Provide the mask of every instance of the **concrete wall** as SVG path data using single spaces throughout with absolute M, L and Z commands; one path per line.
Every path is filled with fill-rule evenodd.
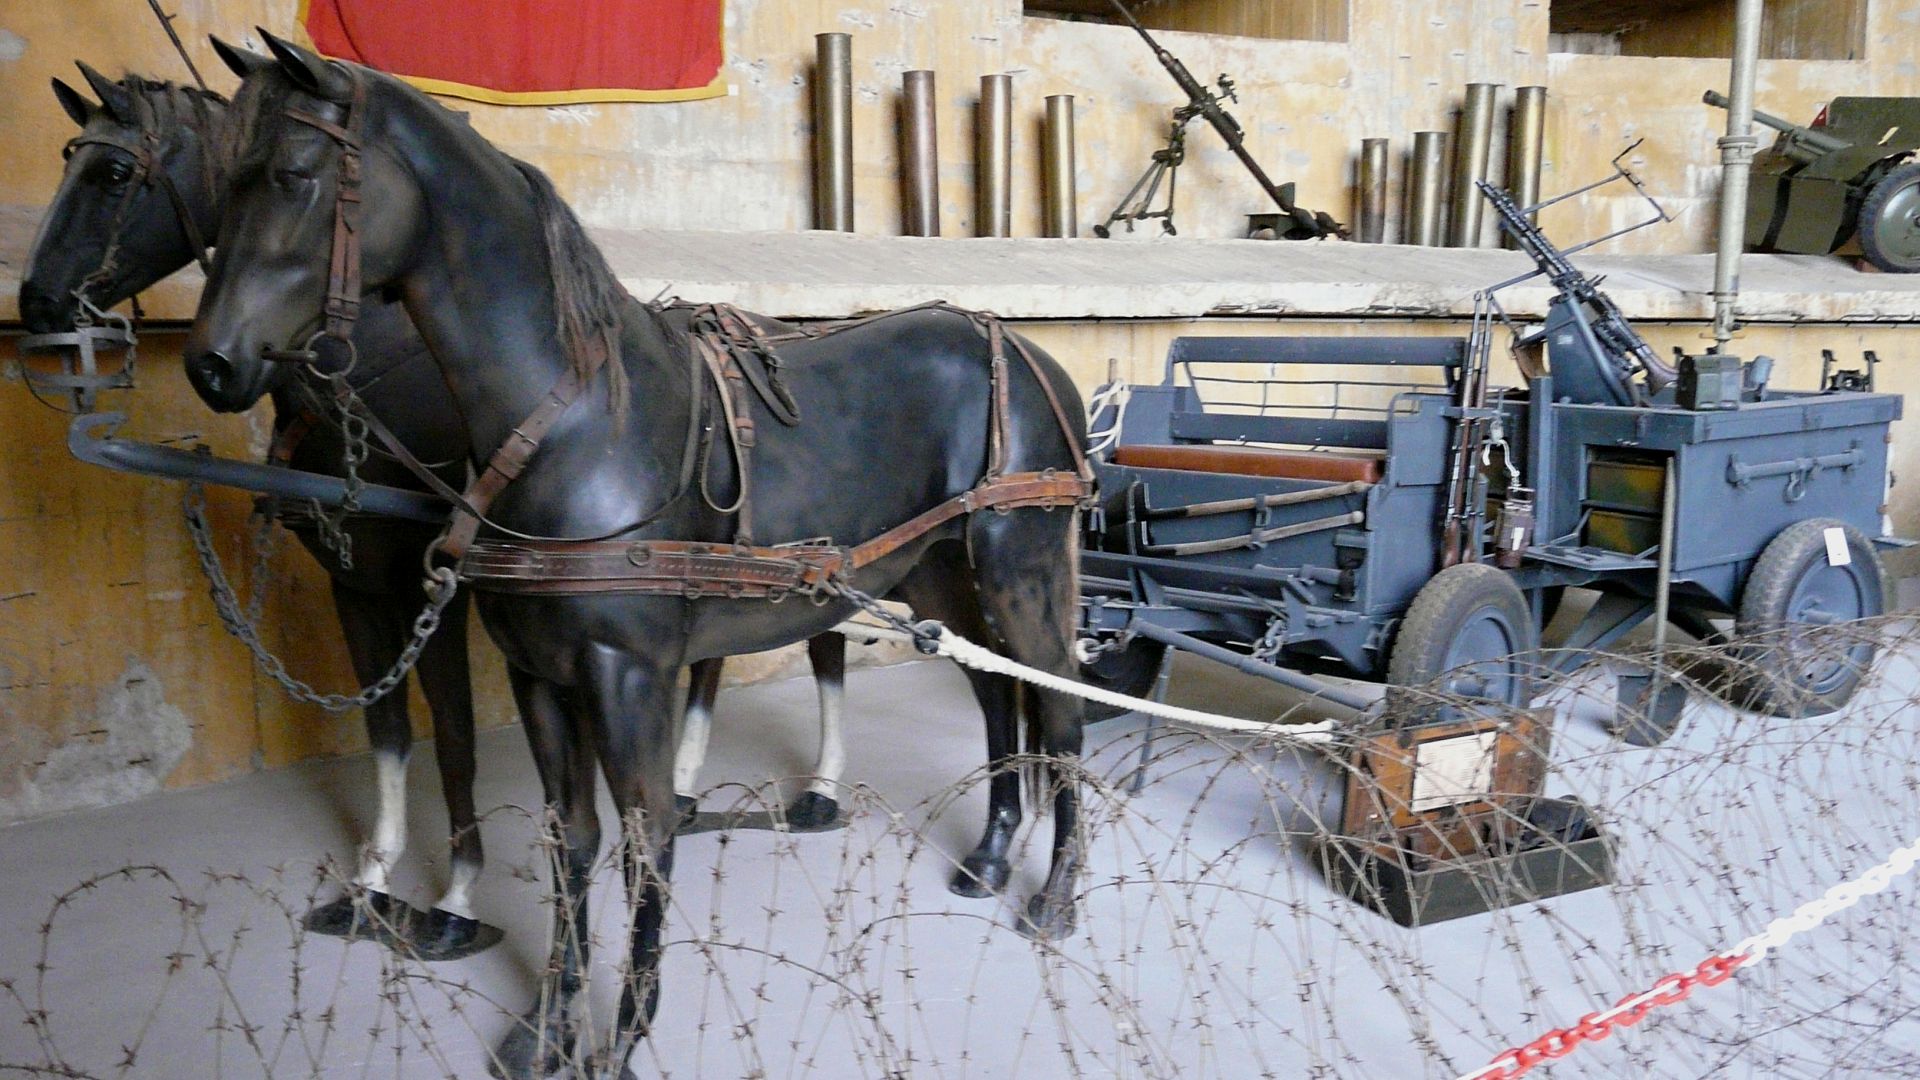
M 1077 95 L 1082 226 L 1099 221 L 1160 143 L 1175 87 L 1125 27 L 1022 17 L 1017 1 L 735 0 L 728 5 L 727 76 L 738 94 L 700 103 L 511 110 L 471 104 L 475 125 L 509 150 L 545 166 L 588 221 L 602 226 L 792 230 L 809 225 L 807 97 L 813 33 L 838 29 L 855 33 L 858 231 L 899 231 L 893 120 L 901 71 L 928 66 L 940 73 L 943 226 L 950 237 L 971 232 L 973 105 L 980 73 L 1016 72 L 1015 234 L 1038 233 L 1038 113 L 1045 94 Z M 218 626 L 180 521 L 177 487 L 106 475 L 67 457 L 63 419 L 29 400 L 10 365 L 0 389 L 0 821 L 121 799 L 360 747 L 359 720 L 290 704 Z M 1347 41 L 1292 41 L 1168 32 L 1162 38 L 1204 79 L 1225 70 L 1239 81 L 1249 145 L 1277 176 L 1299 180 L 1301 202 L 1347 216 L 1351 156 L 1361 137 L 1386 134 L 1403 154 L 1414 130 L 1449 126 L 1461 84 L 1471 81 L 1550 85 L 1547 191 L 1595 176 L 1621 145 L 1650 134 L 1634 161 L 1681 221 L 1631 238 L 1631 251 L 1701 251 L 1710 232 L 1717 113 L 1696 104 L 1700 89 L 1725 83 L 1723 62 L 1548 54 L 1545 2 L 1350 0 Z M 59 178 L 58 147 L 72 132 L 45 85 L 80 56 L 104 70 L 183 75 L 160 30 L 122 0 L 73 0 L 0 6 L 1 205 L 43 205 Z M 1920 92 L 1920 70 L 1899 43 L 1920 21 L 1920 0 L 1875 0 L 1868 7 L 1866 59 L 1852 62 L 1763 62 L 1760 101 L 1768 110 L 1804 118 L 1832 94 Z M 297 676 L 332 689 L 351 683 L 319 571 L 288 542 L 276 562 L 266 621 Z M 224 454 L 261 453 L 265 417 L 213 418 L 189 393 L 177 367 L 178 335 L 146 336 L 137 433 L 160 439 L 204 438 Z M 1191 321 L 1067 321 L 1026 328 L 1090 386 L 1115 356 L 1132 378 L 1154 379 L 1167 344 Z M 1237 236 L 1243 212 L 1261 209 L 1258 191 L 1210 132 L 1196 131 L 1180 185 L 1183 235 Z M 293 34 L 293 0 L 179 0 L 179 30 L 216 87 L 233 83 L 202 41 L 209 31 L 246 43 L 255 24 Z M 1896 327 L 1772 327 L 1754 331 L 1747 347 L 1795 359 L 1782 378 L 1806 386 L 1820 346 L 1900 357 Z M 1565 237 L 1595 232 L 1634 213 L 1630 201 L 1613 197 L 1553 210 L 1548 225 Z M 512 722 L 497 657 L 475 630 L 483 724 Z M 1457 322 L 1290 322 L 1287 331 L 1465 333 Z M 246 500 L 214 494 L 213 515 L 224 536 L 242 532 Z M 1273 321 L 1210 319 L 1207 333 L 1273 333 Z M 1656 327 L 1655 344 L 1697 345 L 1698 327 Z M 1920 529 L 1920 500 L 1896 496 L 1896 526 Z M 794 670 L 791 655 L 749 669 L 755 675 Z M 1895 447 L 1900 472 L 1920 476 L 1906 443 Z M 17 276 L 19 249 L 7 248 L 0 269 Z M 1895 389 L 1913 380 L 1893 366 Z

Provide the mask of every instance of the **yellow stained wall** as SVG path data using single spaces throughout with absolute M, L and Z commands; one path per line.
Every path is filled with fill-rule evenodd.
M 855 34 L 856 215 L 859 232 L 898 232 L 894 100 L 903 70 L 930 66 L 940 74 L 943 226 L 950 237 L 970 233 L 972 112 L 979 73 L 1016 73 L 1015 233 L 1039 231 L 1038 113 L 1045 94 L 1074 93 L 1078 102 L 1080 221 L 1098 222 L 1158 147 L 1176 89 L 1127 28 L 1022 17 L 1017 1 L 899 4 L 868 0 L 732 0 L 727 11 L 729 97 L 699 103 L 515 109 L 463 104 L 486 135 L 548 169 L 588 221 L 604 226 L 794 230 L 809 224 L 807 84 L 814 33 L 839 29 Z M 290 704 L 218 626 L 180 521 L 177 486 L 105 474 L 72 461 L 64 449 L 64 419 L 29 400 L 10 367 L 0 387 L 0 820 L 208 781 L 362 745 L 358 720 Z M 1550 85 L 1547 191 L 1592 178 L 1627 140 L 1652 135 L 1634 160 L 1681 221 L 1629 239 L 1631 251 L 1704 250 L 1710 230 L 1718 113 L 1697 104 L 1699 89 L 1725 84 L 1722 61 L 1546 55 L 1546 2 L 1351 0 L 1347 42 L 1287 41 L 1168 32 L 1160 36 L 1204 81 L 1223 70 L 1238 79 L 1249 146 L 1277 177 L 1299 180 L 1301 202 L 1346 216 L 1352 152 L 1365 135 L 1393 138 L 1396 229 L 1400 162 L 1413 130 L 1446 126 L 1467 81 Z M 111 73 L 183 74 L 162 33 L 128 0 L 0 0 L 1 204 L 43 205 L 59 178 L 58 148 L 72 129 L 45 86 L 78 56 Z M 1834 93 L 1914 93 L 1920 82 L 1901 45 L 1920 0 L 1877 0 L 1869 6 L 1866 59 L 1856 62 L 1767 61 L 1760 66 L 1762 107 L 1803 118 Z M 320 571 L 288 541 L 277 560 L 266 620 L 297 676 L 333 690 L 351 683 Z M 178 337 L 148 334 L 136 414 L 146 437 L 203 436 L 223 454 L 259 454 L 265 417 L 214 418 L 188 392 L 177 368 Z M 1191 322 L 1050 322 L 1026 328 L 1091 386 L 1112 355 L 1134 379 L 1155 379 L 1168 342 Z M 1185 235 L 1235 235 L 1260 195 L 1211 132 L 1196 131 L 1182 176 L 1179 221 Z M 255 24 L 294 35 L 294 0 L 197 0 L 178 4 L 180 33 L 217 88 L 233 84 L 203 41 L 209 31 L 246 43 Z M 1782 377 L 1808 385 L 1805 365 L 1821 346 L 1900 357 L 1899 328 L 1756 329 L 1748 347 L 1797 359 Z M 1607 197 L 1554 209 L 1547 224 L 1561 236 L 1582 236 L 1628 218 L 1630 201 Z M 495 653 L 474 632 L 483 725 L 512 720 Z M 1287 323 L 1286 332 L 1465 332 L 1458 324 Z M 210 500 L 222 536 L 241 533 L 246 500 L 217 493 Z M 1208 320 L 1206 333 L 1275 333 L 1274 322 Z M 1697 344 L 1696 328 L 1652 328 L 1655 344 Z M 1920 504 L 1896 496 L 1896 524 L 1912 533 Z M 1897 391 L 1911 380 L 1895 362 L 1883 374 Z M 1896 446 L 1896 467 L 1913 473 L 1912 451 Z

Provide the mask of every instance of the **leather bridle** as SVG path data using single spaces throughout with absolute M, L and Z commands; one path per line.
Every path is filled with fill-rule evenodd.
M 322 326 L 299 349 L 268 352 L 267 360 L 301 362 L 323 375 L 344 375 L 358 359 L 352 335 L 361 307 L 361 262 L 359 230 L 363 153 L 360 135 L 366 96 L 365 81 L 356 69 L 342 65 L 352 85 L 343 124 L 336 124 L 315 114 L 291 107 L 284 110 L 284 116 L 329 135 L 339 146 L 328 284 L 322 307 Z M 317 346 L 329 346 L 334 355 L 323 356 Z
M 144 187 L 158 186 L 165 193 L 204 273 L 211 273 L 208 246 L 182 194 L 159 160 L 163 142 L 150 115 L 150 106 L 136 96 L 132 99 L 143 112 L 137 139 L 130 139 L 114 132 L 85 132 L 68 141 L 63 150 L 63 157 L 68 158 L 85 146 L 98 145 L 118 150 L 133 160 L 133 171 L 116 206 L 100 266 L 83 280 L 79 288 L 82 293 L 109 280 L 118 269 L 117 257 L 134 196 Z

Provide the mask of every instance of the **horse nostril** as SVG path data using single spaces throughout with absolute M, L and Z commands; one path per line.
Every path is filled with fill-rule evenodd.
M 226 355 L 217 351 L 210 351 L 199 354 L 194 361 L 194 367 L 201 380 L 209 390 L 217 393 L 223 391 L 233 379 L 235 371 L 232 363 Z

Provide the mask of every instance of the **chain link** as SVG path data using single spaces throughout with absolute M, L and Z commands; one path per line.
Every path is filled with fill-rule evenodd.
M 352 535 L 345 530 L 345 523 L 349 515 L 361 510 L 359 499 L 366 485 L 359 471 L 369 458 L 369 428 L 366 420 L 355 407 L 358 402 L 357 396 L 349 394 L 338 399 L 338 425 L 343 441 L 343 470 L 344 490 L 340 505 L 332 514 L 321 513 L 317 500 L 314 505 L 322 545 L 335 553 L 341 570 L 352 570 L 354 563 Z
M 389 670 L 373 683 L 350 695 L 321 693 L 288 673 L 283 662 L 267 648 L 256 630 L 264 577 L 256 577 L 256 594 L 244 610 L 219 559 L 205 515 L 204 489 L 197 483 L 189 483 L 184 500 L 185 519 L 202 569 L 208 580 L 210 593 L 224 627 L 247 647 L 263 671 L 281 685 L 291 697 L 336 713 L 373 704 L 398 688 L 415 665 L 430 638 L 440 626 L 443 612 L 456 594 L 459 580 L 451 567 L 430 567 L 423 584 L 429 600 L 413 623 L 411 637 Z

